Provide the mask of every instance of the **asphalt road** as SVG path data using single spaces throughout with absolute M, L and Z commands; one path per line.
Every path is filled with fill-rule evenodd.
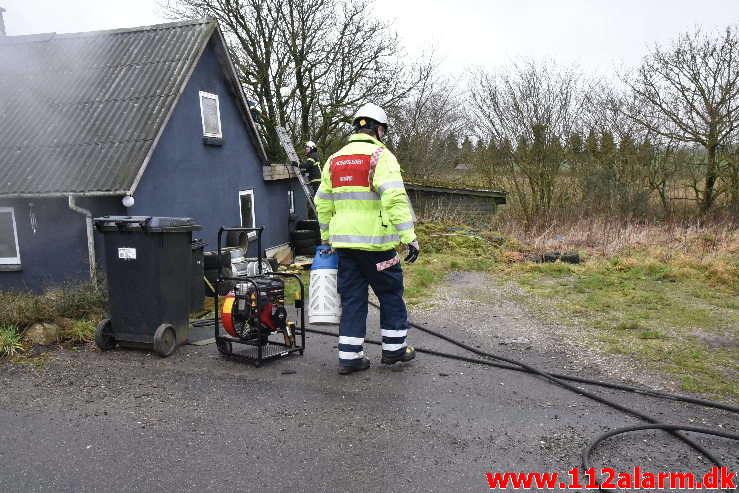
M 530 375 L 423 355 L 407 365 L 380 366 L 378 346 L 365 348 L 374 365 L 367 372 L 338 376 L 335 338 L 309 334 L 305 354 L 287 357 L 259 368 L 221 357 L 214 346 L 183 346 L 166 360 L 143 350 L 117 350 L 104 353 L 92 348 L 52 351 L 48 360 L 39 366 L 3 363 L 0 373 L 0 492 L 172 491 L 443 492 L 489 490 L 485 472 L 560 472 L 579 466 L 581 449 L 594 437 L 616 427 L 641 424 L 640 420 L 613 410 Z M 650 431 L 610 439 L 594 453 L 595 465 L 628 472 L 636 464 L 644 470 L 705 473 L 710 465 L 693 451 L 664 432 Z M 486 332 L 453 329 L 460 318 L 474 316 L 442 308 L 414 314 L 415 321 L 444 326 L 468 343 L 558 373 L 574 367 L 583 376 L 607 379 L 596 367 L 578 367 L 555 345 L 498 344 L 506 321 L 504 317 L 486 319 Z M 739 430 L 739 415 L 617 391 L 597 390 L 667 422 Z M 724 459 L 734 472 L 739 464 L 739 443 L 703 436 L 699 440 Z M 455 352 L 450 346 L 414 330 L 409 341 L 416 346 Z M 492 300 L 487 307 L 476 304 L 473 309 L 496 311 Z M 378 325 L 375 311 L 370 311 L 370 328 Z M 376 329 L 367 336 L 379 338 Z

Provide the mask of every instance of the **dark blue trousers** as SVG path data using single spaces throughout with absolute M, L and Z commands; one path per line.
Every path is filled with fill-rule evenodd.
M 363 358 L 363 344 L 366 334 L 366 322 L 368 311 L 368 286 L 372 288 L 380 303 L 380 320 L 383 354 L 392 355 L 402 354 L 406 348 L 406 338 L 408 327 L 406 306 L 403 297 L 403 275 L 399 257 L 395 249 L 379 252 L 348 249 L 337 249 L 339 260 L 337 279 L 337 288 L 341 298 L 342 308 L 339 331 L 339 354 L 340 362 Z

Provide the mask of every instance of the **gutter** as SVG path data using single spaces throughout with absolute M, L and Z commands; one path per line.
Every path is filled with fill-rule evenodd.
M 96 261 L 93 231 L 93 221 L 92 214 L 90 211 L 76 205 L 75 200 L 75 196 L 69 195 L 68 198 L 68 205 L 70 209 L 78 213 L 85 215 L 87 236 L 88 256 L 90 279 L 93 284 L 97 284 L 96 269 Z
M 71 191 L 61 191 L 59 192 L 31 192 L 9 193 L 0 193 L 0 199 L 5 198 L 58 198 L 69 197 Z M 118 190 L 116 191 L 105 191 L 73 192 L 75 197 L 100 197 L 121 196 L 130 195 L 131 192 L 124 190 Z

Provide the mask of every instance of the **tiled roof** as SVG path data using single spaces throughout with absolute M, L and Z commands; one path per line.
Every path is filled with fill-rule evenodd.
M 120 195 L 131 189 L 168 117 L 175 102 L 204 47 L 217 26 L 214 20 L 203 19 L 140 28 L 72 34 L 0 37 L 0 196 L 63 195 L 67 194 Z

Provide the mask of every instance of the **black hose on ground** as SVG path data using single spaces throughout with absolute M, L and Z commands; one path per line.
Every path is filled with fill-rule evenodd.
M 702 446 L 694 442 L 689 438 L 676 432 L 688 431 L 717 436 L 735 440 L 739 440 L 739 434 L 735 434 L 696 427 L 666 424 L 655 420 L 648 424 L 616 429 L 598 436 L 584 449 L 581 455 L 583 468 L 587 470 L 590 466 L 589 458 L 595 446 L 602 441 L 612 436 L 633 431 L 651 429 L 661 429 L 666 430 L 702 454 L 718 467 L 723 467 L 723 464 Z M 698 405 L 717 408 L 739 413 L 739 408 L 711 401 L 666 393 L 624 385 L 605 382 L 566 375 L 548 374 L 548 375 L 613 389 L 629 391 L 657 397 L 687 402 Z M 544 372 L 532 371 L 526 365 L 516 366 L 512 364 L 498 363 L 488 360 L 474 358 L 415 347 L 416 352 L 462 361 L 529 373 L 541 374 Z M 646 420 L 654 419 L 620 405 L 611 405 L 611 401 L 600 398 L 595 400 Z M 479 354 L 487 356 L 489 354 L 456 341 L 450 340 L 454 344 Z M 305 332 L 337 337 L 337 333 L 315 329 L 305 329 Z M 433 331 L 408 322 L 413 326 L 427 332 L 432 335 L 438 335 Z M 381 341 L 365 339 L 366 344 L 382 345 Z M 575 392 L 592 398 L 590 394 L 576 387 Z M 439 335 L 443 340 L 452 339 L 445 336 Z M 489 357 L 497 359 L 497 356 L 489 355 Z
M 481 356 L 505 362 L 497 363 L 493 361 L 478 359 L 421 348 L 415 348 L 418 352 L 437 356 L 539 375 L 567 389 L 624 412 L 648 421 L 650 425 L 618 429 L 599 436 L 583 451 L 583 466 L 587 469 L 588 459 L 590 454 L 597 443 L 613 435 L 639 429 L 663 429 L 669 432 L 689 445 L 719 467 L 723 467 L 722 463 L 701 445 L 677 432 L 682 431 L 696 431 L 686 427 L 662 423 L 654 418 L 582 389 L 566 383 L 567 380 L 593 385 L 690 403 L 698 405 L 726 410 L 735 413 L 739 413 L 739 408 L 712 401 L 683 396 L 625 385 L 606 382 L 569 375 L 563 375 L 544 372 L 518 361 L 484 352 L 454 339 L 409 321 L 409 325 L 429 334 Z M 306 332 L 330 336 L 339 337 L 336 333 L 314 329 L 303 328 Z M 705 430 L 704 434 L 723 436 L 727 435 L 705 429 L 700 430 Z M 382 345 L 381 341 L 365 339 L 368 344 Z M 739 436 L 732 434 L 728 434 L 730 439 L 739 440 Z M 373 307 L 380 308 L 376 304 L 369 302 Z
M 565 374 L 549 373 L 553 377 L 564 380 L 645 395 L 719 409 L 739 414 L 739 407 L 714 401 L 654 390 L 642 388 L 624 384 L 603 381 Z M 417 352 L 448 358 L 515 371 L 530 373 L 527 369 L 517 365 L 473 358 L 420 348 L 415 348 Z M 213 318 L 192 321 L 190 327 L 212 327 Z M 488 357 L 487 353 L 478 350 L 469 346 L 454 341 L 452 343 L 482 356 Z M 309 332 L 337 337 L 338 335 L 334 333 L 312 329 L 305 329 Z M 428 330 L 423 327 L 411 323 L 411 325 L 422 330 Z M 381 344 L 380 342 L 367 340 L 368 343 Z M 437 335 L 428 329 L 429 333 L 436 336 Z
M 657 424 L 639 425 L 616 429 L 601 435 L 592 440 L 583 451 L 581 457 L 583 468 L 587 470 L 590 466 L 590 456 L 595 447 L 601 442 L 608 438 L 616 435 L 635 431 L 656 429 L 660 430 L 677 431 L 686 431 L 715 436 L 739 441 L 739 434 L 693 426 L 664 424 L 665 423 L 655 423 Z
M 739 414 L 739 407 L 713 401 L 637 387 L 630 385 L 608 382 L 571 375 L 554 373 L 548 373 L 559 379 L 607 388 L 635 393 L 708 407 L 719 409 Z M 530 373 L 527 369 L 512 364 L 495 362 L 488 359 L 481 359 L 415 347 L 416 352 L 447 358 L 509 370 Z M 306 329 L 306 332 L 338 337 L 336 333 L 314 329 Z M 382 342 L 366 339 L 365 342 L 373 344 L 380 345 Z
M 211 316 L 210 318 L 197 320 L 190 322 L 190 327 L 212 327 L 213 325 L 213 317 Z
M 669 432 L 674 436 L 680 439 L 702 454 L 717 466 L 722 468 L 722 463 L 700 444 L 678 432 L 682 429 L 678 426 L 662 423 L 655 418 L 624 406 L 615 402 L 566 383 L 561 379 L 523 363 L 507 358 L 487 353 L 420 325 L 409 321 L 409 325 L 422 331 L 470 351 L 476 354 L 494 359 L 518 366 L 530 372 L 546 378 L 563 387 L 624 412 L 641 418 L 656 426 Z M 368 303 L 377 309 L 381 308 L 378 304 L 372 302 Z M 597 437 L 595 444 L 606 437 L 602 435 Z M 591 447 L 587 452 L 593 451 Z M 587 469 L 585 463 L 582 465 Z M 584 452 L 582 457 L 586 457 Z
M 543 377 L 562 387 L 621 411 L 638 417 L 650 423 L 657 425 L 664 425 L 656 419 L 645 414 L 570 384 L 564 380 L 553 375 L 539 370 L 529 365 L 518 361 L 484 352 L 454 339 L 409 321 L 409 325 L 443 340 L 479 355 L 508 363 L 519 367 L 530 373 Z M 668 432 L 680 439 L 707 458 L 717 466 L 722 467 L 722 462 L 704 447 L 681 433 L 676 429 L 672 429 Z M 336 336 L 338 334 L 310 329 L 305 329 L 306 331 Z M 369 343 L 378 344 L 378 341 L 364 340 Z M 380 308 L 377 304 L 370 302 L 373 307 Z

